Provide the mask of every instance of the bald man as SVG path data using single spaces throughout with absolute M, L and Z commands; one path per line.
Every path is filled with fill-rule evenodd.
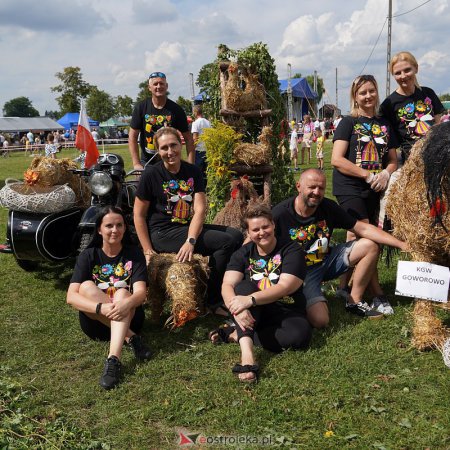
M 352 288 L 346 304 L 346 311 L 370 319 L 378 319 L 383 317 L 383 313 L 373 310 L 362 298 L 376 267 L 380 250 L 378 244 L 388 245 L 405 251 L 408 245 L 380 229 L 352 217 L 335 202 L 324 197 L 326 186 L 326 177 L 320 169 L 306 169 L 301 175 L 296 185 L 299 194 L 276 205 L 273 209 L 277 238 L 284 240 L 293 240 L 299 243 L 305 253 L 307 272 L 302 289 L 307 301 L 307 317 L 313 327 L 320 328 L 326 327 L 329 322 L 329 313 L 326 300 L 321 289 L 321 282 L 334 279 L 354 267 Z M 357 236 L 355 240 L 330 247 L 332 233 L 335 228 L 339 228 L 351 231 Z

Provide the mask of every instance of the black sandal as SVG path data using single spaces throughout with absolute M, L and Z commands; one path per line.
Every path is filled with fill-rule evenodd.
M 229 338 L 231 334 L 235 331 L 235 327 L 227 324 L 224 324 L 218 328 L 211 331 L 208 335 L 209 340 L 215 345 L 220 344 L 233 343 L 236 341 L 230 341 Z M 218 339 L 213 341 L 213 339 L 212 339 L 214 335 L 218 335 Z
M 238 363 L 232 368 L 232 372 L 237 375 L 247 373 L 252 373 L 256 376 L 255 377 L 251 379 L 240 379 L 239 377 L 239 381 L 249 383 L 257 382 L 259 378 L 259 373 L 260 369 L 258 364 L 250 365 L 242 365 Z

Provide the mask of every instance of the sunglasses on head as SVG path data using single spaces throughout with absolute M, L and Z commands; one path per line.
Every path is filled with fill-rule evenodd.
M 374 82 L 375 80 L 374 76 L 372 75 L 360 75 L 354 80 L 353 84 L 357 84 L 363 82 L 367 82 L 369 81 Z
M 150 79 L 155 78 L 166 78 L 166 75 L 162 72 L 154 72 L 150 74 L 148 78 Z

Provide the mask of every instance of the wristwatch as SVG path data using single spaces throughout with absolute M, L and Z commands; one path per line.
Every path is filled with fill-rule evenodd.
M 188 237 L 186 241 L 187 242 L 193 245 L 195 245 L 197 240 L 196 239 L 192 237 Z
M 252 302 L 252 306 L 254 307 L 258 305 L 256 303 L 256 299 L 252 294 L 250 297 Z

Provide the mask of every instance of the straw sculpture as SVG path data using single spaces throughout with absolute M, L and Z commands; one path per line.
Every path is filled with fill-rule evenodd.
M 252 182 L 245 176 L 242 177 L 231 182 L 231 193 L 229 201 L 224 206 L 217 214 L 214 219 L 213 223 L 219 225 L 230 226 L 245 232 L 242 222 L 242 218 L 248 207 L 256 204 L 257 203 L 265 203 L 261 196 L 259 196 L 254 187 Z
M 54 159 L 42 156 L 38 156 L 33 159 L 29 168 L 26 173 L 30 176 L 35 176 L 36 180 L 34 184 L 38 186 L 51 186 L 67 184 L 75 193 L 78 207 L 87 207 L 90 202 L 90 189 L 84 180 L 78 175 L 71 172 L 70 169 L 77 169 L 77 165 L 71 160 L 66 158 L 62 159 Z
M 446 266 L 450 264 L 450 215 L 448 211 L 448 202 L 450 195 L 450 121 L 432 127 L 426 137 L 415 144 L 398 180 L 393 184 L 387 203 L 386 211 L 393 223 L 395 236 L 408 242 L 413 261 L 423 261 Z M 434 302 L 418 299 L 415 304 L 413 315 L 413 334 L 412 343 L 418 350 L 424 350 L 436 347 L 441 348 L 450 332 L 436 316 Z
M 162 313 L 166 301 L 170 302 L 171 314 L 164 325 L 174 328 L 183 326 L 186 322 L 195 318 L 204 311 L 204 302 L 209 274 L 208 258 L 194 253 L 192 261 L 181 263 L 176 260 L 176 254 L 163 253 L 151 255 L 148 268 L 148 288 L 147 301 L 150 305 L 153 320 L 158 321 Z
M 225 102 L 227 108 L 238 112 L 257 110 L 265 108 L 266 104 L 266 96 L 264 87 L 259 80 L 259 75 L 250 73 L 247 69 L 242 69 L 235 63 L 231 63 L 228 68 L 228 76 L 223 93 Z
M 237 162 L 243 164 L 250 166 L 256 166 L 270 163 L 271 157 L 271 148 L 270 139 L 272 135 L 272 128 L 269 126 L 264 126 L 258 138 L 259 144 L 243 143 L 238 144 L 233 151 L 233 154 Z

